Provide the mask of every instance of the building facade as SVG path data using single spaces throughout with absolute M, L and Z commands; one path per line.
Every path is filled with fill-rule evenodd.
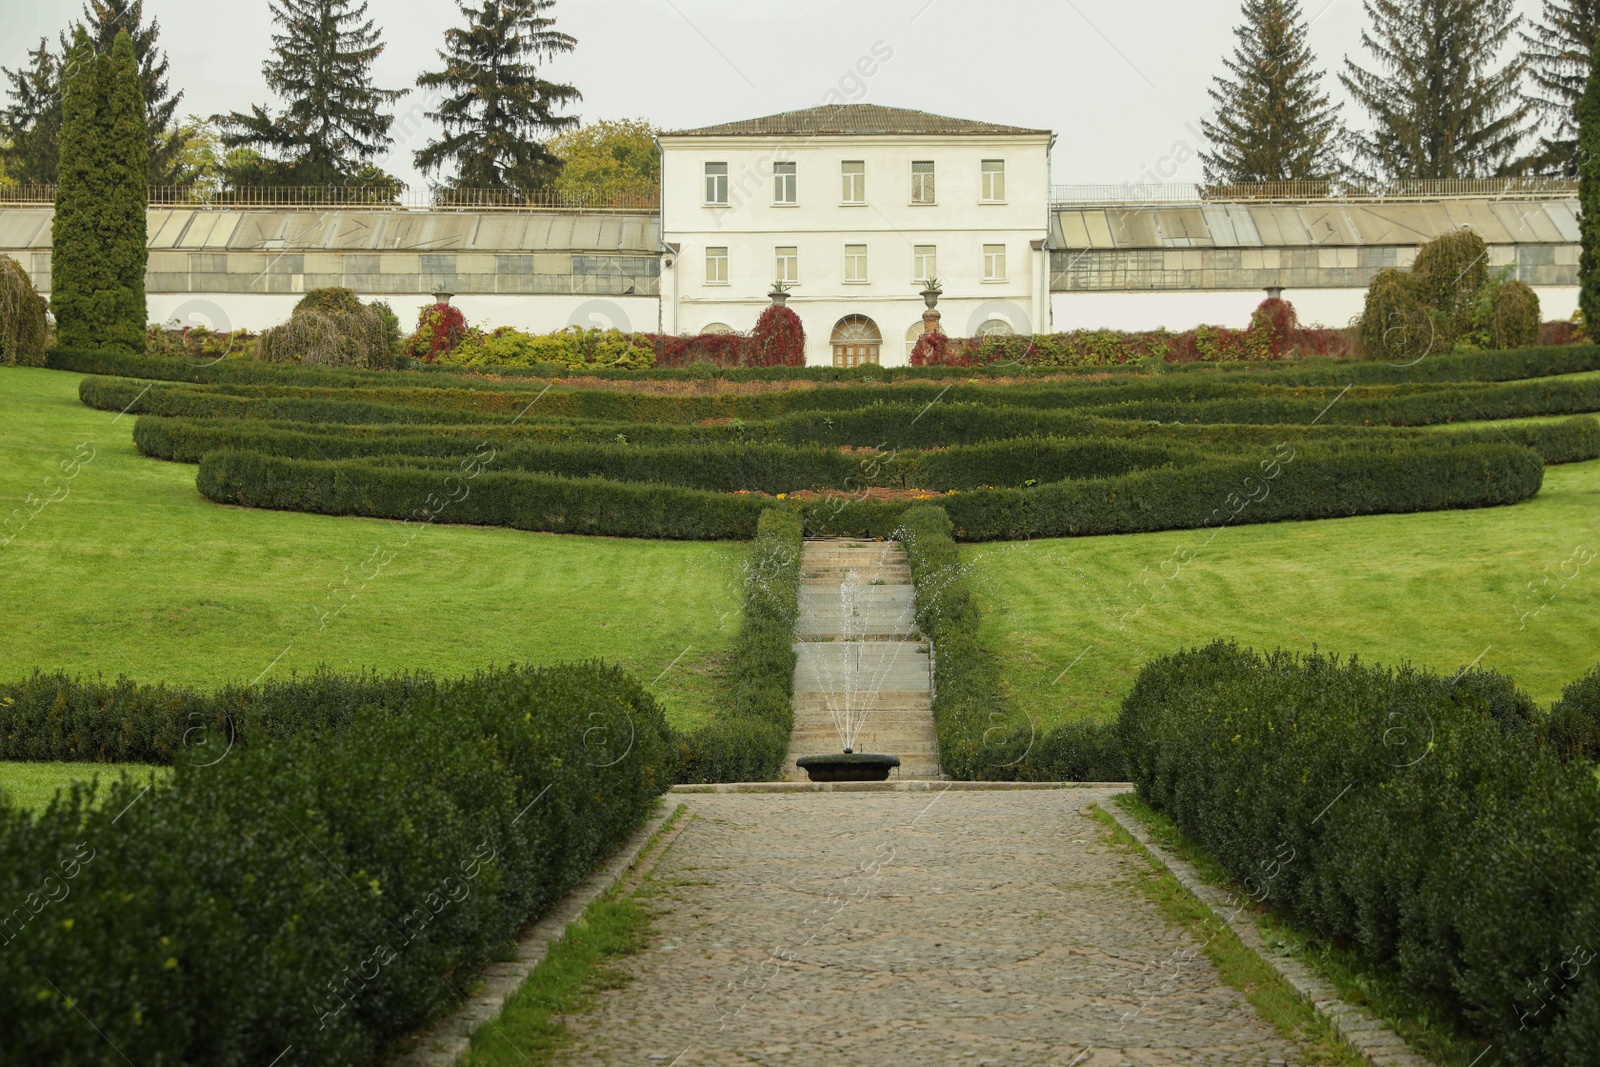
M 1048 230 L 1051 133 L 871 105 L 838 105 L 665 134 L 660 139 L 662 158 L 662 332 L 671 333 L 746 331 L 754 326 L 776 284 L 789 288 L 787 300 L 805 327 L 809 365 L 905 364 L 926 310 L 920 291 L 935 278 L 943 289 L 938 305 L 946 333 L 961 335 L 991 330 L 1025 333 L 1050 329 Z

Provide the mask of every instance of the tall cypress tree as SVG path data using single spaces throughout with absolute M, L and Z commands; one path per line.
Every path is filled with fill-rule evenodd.
M 1600 29 L 1600 0 L 1544 0 L 1540 20 L 1532 24 L 1531 32 L 1522 32 L 1530 85 L 1527 99 L 1539 110 L 1549 130 L 1529 160 L 1531 169 L 1568 174 L 1577 172 L 1577 105 L 1583 96 L 1591 69 L 1591 57 Z
M 1341 81 L 1371 118 L 1374 130 L 1353 136 L 1357 167 L 1377 177 L 1400 179 L 1445 179 L 1489 176 L 1503 171 L 1515 156 L 1531 125 L 1520 106 L 1519 83 L 1524 68 L 1520 59 L 1498 67 L 1499 52 L 1520 23 L 1511 0 L 1363 0 L 1371 24 L 1363 33 L 1363 45 L 1377 62 L 1378 72 L 1369 71 L 1347 58 Z
M 456 187 L 508 189 L 525 192 L 548 188 L 560 170 L 560 162 L 542 142 L 550 135 L 577 124 L 577 116 L 555 115 L 555 109 L 582 99 L 574 86 L 546 81 L 539 76 L 539 61 L 573 51 L 577 40 L 553 29 L 555 19 L 547 14 L 555 0 L 485 0 L 478 8 L 457 0 L 466 26 L 447 30 L 443 70 L 422 74 L 416 84 L 441 93 L 437 109 L 427 114 L 443 126 L 443 136 L 414 154 L 416 166 L 433 173 L 454 162 Z
M 2 71 L 10 86 L 10 102 L 0 113 L 0 158 L 10 179 L 28 184 L 56 184 L 59 164 L 59 140 L 62 118 L 60 63 L 49 48 L 47 40 L 41 38 L 38 48 L 28 52 L 30 66 Z
M 109 56 L 97 54 L 85 30 L 79 26 L 66 61 L 59 183 L 53 232 L 51 305 L 56 318 L 59 343 L 64 347 L 107 348 L 134 353 L 143 352 L 146 325 L 145 285 L 149 153 L 146 111 L 140 94 L 137 62 L 129 34 L 119 33 Z
M 1591 336 L 1600 335 L 1600 40 L 1591 51 L 1591 65 L 1585 88 L 1576 108 L 1578 147 L 1576 158 L 1579 179 L 1580 227 L 1579 307 Z
M 1246 0 L 1243 7 L 1244 22 L 1234 30 L 1238 41 L 1233 56 L 1222 61 L 1232 77 L 1217 76 L 1209 93 L 1216 106 L 1216 120 L 1202 122 L 1203 130 L 1211 142 L 1212 152 L 1200 152 L 1207 183 L 1315 180 L 1337 174 L 1338 109 L 1321 88 L 1322 72 L 1312 68 L 1313 56 L 1307 44 L 1307 27 L 1298 0 Z
M 184 93 L 171 93 L 168 79 L 169 61 L 159 45 L 160 25 L 154 18 L 146 25 L 143 16 L 143 0 L 86 0 L 83 9 L 86 27 L 98 53 L 110 55 L 119 32 L 128 32 L 132 42 L 149 133 L 149 181 L 153 184 L 172 184 L 177 172 L 176 157 L 182 146 L 174 118 Z
M 225 146 L 258 148 L 271 156 L 247 175 L 234 175 L 235 179 L 282 185 L 343 185 L 372 173 L 371 162 L 389 147 L 393 115 L 383 113 L 382 108 L 404 94 L 404 90 L 386 90 L 373 86 L 371 67 L 385 47 L 364 0 L 270 0 L 273 19 L 283 30 L 273 37 L 274 58 L 262 65 L 267 84 L 287 105 L 279 116 L 256 104 L 248 114 L 236 112 L 220 118 Z

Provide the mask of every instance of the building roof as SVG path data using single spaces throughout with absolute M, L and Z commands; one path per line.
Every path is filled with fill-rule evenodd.
M 1223 203 L 1111 205 L 1088 207 L 1059 207 L 1053 211 L 1052 249 L 1152 250 L 1182 248 L 1322 248 L 1360 246 L 1415 246 L 1438 235 L 1465 227 L 1473 229 L 1489 244 L 1570 244 L 1579 241 L 1576 199 L 1504 200 L 1463 198 L 1425 202 Z
M 712 136 L 855 136 L 910 135 L 1029 135 L 1050 136 L 1051 131 L 1033 129 L 941 116 L 921 111 L 870 104 L 841 104 L 822 106 L 694 129 L 672 131 L 661 135 L 667 137 Z

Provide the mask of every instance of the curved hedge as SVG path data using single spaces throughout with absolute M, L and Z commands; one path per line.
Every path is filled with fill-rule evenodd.
M 793 648 L 803 544 L 799 517 L 784 508 L 763 510 L 750 558 L 740 630 L 733 644 L 731 670 L 735 688 L 728 708 L 691 736 L 681 737 L 678 780 L 685 782 L 746 782 L 774 780 L 781 772 L 793 727 L 792 692 L 797 657 Z
M 1389 670 L 1317 655 L 1259 654 L 1221 642 L 1149 663 L 1124 704 L 1118 731 L 1140 797 L 1169 816 L 1261 900 L 1324 937 L 1350 944 L 1375 964 L 1395 970 L 1410 991 L 1497 1046 L 1499 1055 L 1521 1064 L 1591 1063 L 1600 1032 L 1600 982 L 1591 963 L 1600 908 L 1600 793 L 1589 763 L 1561 763 L 1526 725 L 1527 702 L 1504 677 L 1477 671 L 1447 678 L 1408 668 Z
M 544 913 L 644 820 L 667 783 L 669 752 L 661 709 L 637 683 L 615 668 L 595 664 L 547 669 L 510 668 L 439 686 L 402 714 L 359 708 L 333 733 L 244 748 L 211 767 L 180 762 L 170 781 L 149 788 L 125 779 L 94 800 L 81 784 L 40 813 L 0 806 L 0 891 L 10 908 L 4 932 L 9 965 L 0 970 L 0 1056 L 6 1063 L 288 1065 L 372 1062 L 393 1038 L 431 1019 L 524 923 Z
M 1095 535 L 1503 505 L 1532 497 L 1542 484 L 1543 466 L 1536 452 L 1509 444 L 1457 444 L 1420 438 L 1385 442 L 1386 447 L 1283 445 L 1261 458 L 1227 458 L 1019 489 L 982 489 L 939 496 L 960 540 L 983 541 Z M 777 502 L 750 493 L 717 493 L 674 486 L 494 470 L 495 450 L 487 447 L 456 463 L 427 465 L 401 458 L 341 462 L 289 459 L 249 452 L 219 451 L 205 454 L 196 477 L 200 493 L 220 503 L 330 514 L 497 526 L 540 531 L 670 539 L 747 539 L 754 536 L 760 510 Z M 910 503 L 840 495 L 793 503 L 812 535 L 892 537 Z
M 489 470 L 486 456 L 474 456 L 451 468 L 280 459 L 255 453 L 222 451 L 206 454 L 199 466 L 196 485 L 202 494 L 219 503 L 324 514 L 365 516 L 417 522 L 504 526 L 524 530 L 663 539 L 722 540 L 754 537 L 763 498 L 664 486 Z
M 1418 361 L 1399 364 L 1317 358 L 1240 364 L 1191 363 L 1167 366 L 1164 374 L 1175 377 L 1249 374 L 1295 384 L 1439 381 L 1499 381 L 1600 370 L 1600 344 L 1531 347 L 1508 351 L 1468 351 L 1430 355 Z M 476 374 L 445 366 L 418 366 L 406 374 L 279 367 L 242 359 L 199 362 L 154 356 L 58 348 L 48 352 L 48 367 L 91 374 L 201 383 L 406 384 L 411 374 L 448 380 L 457 388 L 501 388 L 503 383 L 487 377 L 540 379 L 540 375 L 526 368 L 475 367 Z M 1146 377 L 1143 368 L 1128 366 L 1071 367 L 985 366 L 969 367 L 867 367 L 845 370 L 830 367 L 717 369 L 712 377 L 733 382 L 841 382 L 981 379 L 1046 379 Z M 699 374 L 687 369 L 615 370 L 586 368 L 583 377 L 619 382 L 694 380 Z

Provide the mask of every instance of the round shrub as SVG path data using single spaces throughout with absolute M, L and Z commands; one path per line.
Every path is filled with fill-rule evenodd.
M 1458 336 L 1470 328 L 1474 308 L 1479 292 L 1489 280 L 1488 249 L 1482 237 L 1473 231 L 1463 229 L 1444 234 L 1426 243 L 1419 249 L 1412 271 L 1418 294 L 1426 306 L 1438 312 L 1450 323 L 1452 336 Z
M 0 254 L 0 365 L 41 365 L 45 364 L 48 333 L 45 301 L 36 291 L 29 276 L 15 259 Z
M 1552 748 L 1563 761 L 1579 760 L 1593 762 L 1600 758 L 1600 665 L 1564 689 L 1562 696 L 1551 708 L 1546 736 Z
M 1414 361 L 1432 353 L 1447 352 L 1451 346 L 1452 338 L 1441 335 L 1441 324 L 1422 298 L 1420 285 L 1413 276 L 1401 270 L 1390 268 L 1378 272 L 1369 286 L 1359 329 L 1359 342 L 1362 353 L 1369 358 L 1397 361 Z
M 354 298 L 354 294 L 345 289 L 323 289 L 307 294 L 286 324 L 264 331 L 257 347 L 257 358 L 265 362 L 334 367 L 351 367 L 376 370 L 394 368 L 395 362 L 388 329 L 380 312 Z
M 1491 348 L 1502 350 L 1532 346 L 1538 343 L 1541 324 L 1541 311 L 1539 299 L 1531 287 L 1519 281 L 1511 280 L 1500 284 L 1494 288 L 1489 307 L 1488 338 Z

